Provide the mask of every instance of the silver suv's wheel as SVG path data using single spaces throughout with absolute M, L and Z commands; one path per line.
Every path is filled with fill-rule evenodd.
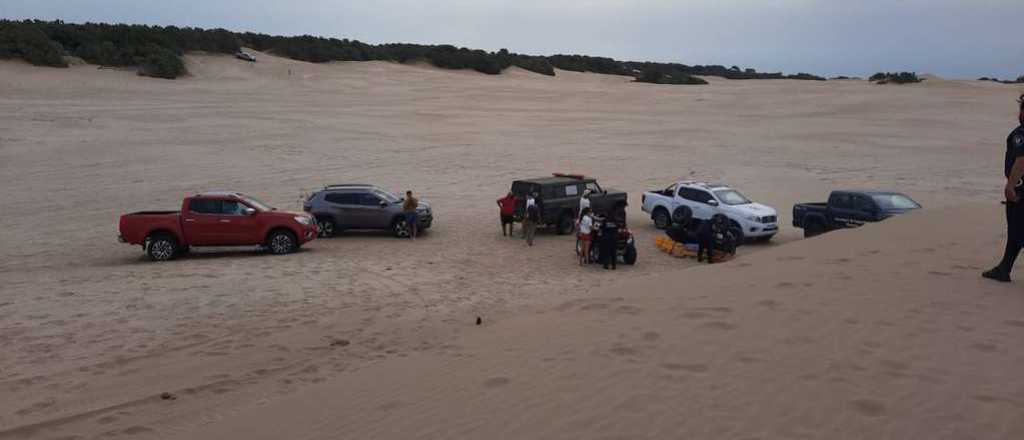
M 317 224 L 319 237 L 331 237 L 335 235 L 336 231 L 335 225 L 334 221 L 328 218 L 320 217 L 316 217 Z
M 177 240 L 172 236 L 165 234 L 159 234 L 150 238 L 147 250 L 148 257 L 153 261 L 166 261 L 174 258 L 178 251 L 178 247 Z
M 279 255 L 294 252 L 297 248 L 297 240 L 291 232 L 278 230 L 271 233 L 267 242 L 267 247 L 272 254 Z
M 410 231 L 409 226 L 405 218 L 398 218 L 393 222 L 392 227 L 394 236 L 400 238 L 406 238 L 410 236 Z

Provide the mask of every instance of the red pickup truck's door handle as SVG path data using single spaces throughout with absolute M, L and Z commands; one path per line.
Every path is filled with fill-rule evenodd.
M 218 221 L 221 223 L 230 223 L 230 220 L 228 219 L 222 219 Z
M 187 218 L 183 220 L 186 222 L 194 222 L 195 220 L 196 219 Z

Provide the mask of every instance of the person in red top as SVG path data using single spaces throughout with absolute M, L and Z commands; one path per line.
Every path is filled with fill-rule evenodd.
M 513 193 L 511 191 L 504 197 L 497 200 L 497 203 L 500 208 L 500 217 L 503 236 L 507 236 L 512 237 L 514 225 L 514 212 L 516 203 L 516 199 Z M 508 229 L 506 234 L 506 224 Z

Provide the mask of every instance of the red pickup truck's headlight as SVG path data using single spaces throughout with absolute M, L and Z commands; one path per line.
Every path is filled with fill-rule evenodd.
M 295 216 L 294 219 L 296 222 L 302 225 L 306 226 L 310 225 L 313 221 L 309 218 L 311 217 L 303 216 Z

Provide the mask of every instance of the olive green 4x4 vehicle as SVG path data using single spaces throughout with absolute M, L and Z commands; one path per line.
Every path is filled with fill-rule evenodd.
M 558 234 L 568 234 L 573 232 L 580 207 L 580 201 L 585 191 L 589 191 L 592 211 L 596 214 L 618 219 L 621 224 L 625 225 L 625 211 L 627 204 L 627 193 L 609 188 L 602 188 L 595 179 L 581 175 L 553 174 L 552 176 L 531 179 L 517 180 L 512 183 L 511 190 L 517 199 L 515 217 L 518 222 L 524 217 L 526 195 L 537 194 L 536 201 L 541 213 L 541 225 L 553 226 Z

